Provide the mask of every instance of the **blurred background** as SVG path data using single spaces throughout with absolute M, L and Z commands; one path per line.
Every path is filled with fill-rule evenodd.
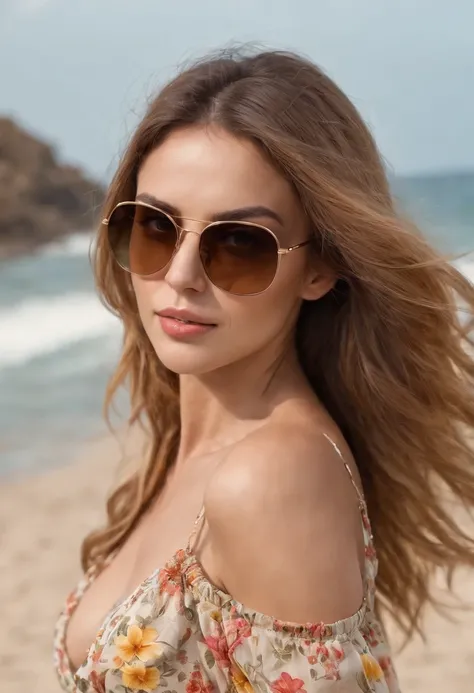
M 0 679 L 13 693 L 58 692 L 51 663 L 51 640 L 55 617 L 79 573 L 78 548 L 82 536 L 100 520 L 104 499 L 120 457 L 135 452 L 109 436 L 100 416 L 104 389 L 120 352 L 121 328 L 96 299 L 88 256 L 98 207 L 125 143 L 155 90 L 189 60 L 220 47 L 248 41 L 261 47 L 297 50 L 312 58 L 347 92 L 371 127 L 387 163 L 395 195 L 439 248 L 456 256 L 460 269 L 474 281 L 474 276 L 474 157 L 474 41 L 474 6 L 470 0 L 377 0 L 207 0 L 161 0 L 0 0 L 0 613 Z M 431 613 L 428 619 L 428 642 L 415 641 L 397 658 L 404 692 L 471 691 L 474 672 L 474 616 L 451 611 L 458 623 L 447 623 Z M 459 584 L 461 595 L 474 601 L 474 576 L 461 575 Z M 125 394 L 118 409 L 126 414 Z

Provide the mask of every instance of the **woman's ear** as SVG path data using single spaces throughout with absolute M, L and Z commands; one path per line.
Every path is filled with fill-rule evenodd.
M 305 300 L 313 301 L 321 298 L 334 288 L 337 280 L 336 274 L 329 269 L 330 268 L 320 266 L 322 267 L 311 268 L 308 272 L 306 280 L 303 286 L 301 297 Z

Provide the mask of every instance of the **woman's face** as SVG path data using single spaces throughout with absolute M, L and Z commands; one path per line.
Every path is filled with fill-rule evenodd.
M 308 263 L 308 248 L 304 247 L 282 256 L 276 276 L 271 286 L 263 293 L 247 296 L 232 295 L 213 285 L 205 273 L 199 253 L 199 235 L 206 225 L 202 220 L 220 219 L 231 211 L 255 207 L 268 208 L 247 219 L 273 230 L 283 248 L 303 242 L 309 237 L 308 223 L 292 186 L 261 154 L 252 142 L 234 137 L 221 129 L 195 126 L 174 131 L 145 160 L 138 175 L 137 196 L 165 210 L 171 210 L 178 225 L 193 233 L 184 233 L 179 248 L 166 268 L 148 277 L 132 275 L 133 286 L 143 326 L 160 360 L 167 368 L 176 373 L 202 375 L 266 351 L 275 358 L 284 347 L 285 339 L 294 327 L 302 299 L 317 299 L 331 287 L 331 278 L 318 276 Z M 194 321 L 207 326 L 194 325 L 166 315 L 189 310 Z

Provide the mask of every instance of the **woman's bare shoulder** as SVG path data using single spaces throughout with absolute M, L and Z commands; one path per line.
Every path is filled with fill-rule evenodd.
M 206 493 L 206 514 L 215 563 L 219 571 L 219 580 L 234 597 L 258 610 L 273 614 L 284 620 L 302 621 L 337 620 L 354 612 L 360 606 L 363 591 L 359 557 L 360 519 L 356 493 L 338 452 L 318 427 L 312 428 L 292 422 L 280 424 L 258 430 L 233 449 L 215 473 Z

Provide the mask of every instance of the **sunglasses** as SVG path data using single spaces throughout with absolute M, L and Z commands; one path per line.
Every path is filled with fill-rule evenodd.
M 179 226 L 169 214 L 149 204 L 142 202 L 120 202 L 102 223 L 107 226 L 108 240 L 113 256 L 120 267 L 129 272 L 141 276 L 150 276 L 162 270 L 171 262 L 186 232 L 199 235 L 199 253 L 203 268 L 210 282 L 218 288 L 235 295 L 252 295 L 262 293 L 270 287 L 277 273 L 281 257 L 310 243 L 312 238 L 287 248 L 282 248 L 276 235 L 269 229 L 256 223 L 244 221 L 217 221 L 208 223 L 201 232 L 189 231 Z

